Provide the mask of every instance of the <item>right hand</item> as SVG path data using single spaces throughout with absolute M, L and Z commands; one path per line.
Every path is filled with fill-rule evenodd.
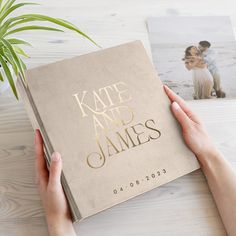
M 172 104 L 171 105 L 171 109 L 175 117 L 181 126 L 182 127 L 183 137 L 187 145 L 192 151 L 200 161 L 205 157 L 209 155 L 213 154 L 217 152 L 217 150 L 207 133 L 202 122 L 198 116 L 189 108 L 184 100 L 176 94 L 169 88 L 165 85 L 164 84 L 164 89 L 170 100 Z

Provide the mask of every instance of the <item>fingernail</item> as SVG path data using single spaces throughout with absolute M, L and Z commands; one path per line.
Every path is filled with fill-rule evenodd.
M 52 157 L 51 155 L 51 160 L 55 162 L 58 162 L 60 159 L 60 154 L 57 152 L 53 152 Z
M 177 110 L 177 109 L 181 108 L 180 107 L 178 103 L 174 101 L 172 104 L 173 108 Z

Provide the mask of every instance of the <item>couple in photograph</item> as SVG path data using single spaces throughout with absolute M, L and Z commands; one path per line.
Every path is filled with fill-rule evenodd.
M 184 59 L 186 68 L 193 71 L 193 78 L 194 92 L 193 99 L 205 99 L 212 98 L 215 96 L 218 98 L 224 98 L 226 95 L 224 91 L 222 91 L 221 84 L 221 80 L 218 68 L 216 64 L 216 53 L 210 48 L 211 46 L 210 42 L 206 41 L 200 41 L 198 46 L 189 46 L 185 51 L 185 55 Z

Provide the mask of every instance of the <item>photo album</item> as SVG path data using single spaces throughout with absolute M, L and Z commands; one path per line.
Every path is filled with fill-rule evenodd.
M 189 17 L 152 17 L 147 19 L 147 25 L 151 46 L 153 61 L 155 67 L 162 82 L 167 85 L 179 95 L 186 100 L 191 100 L 223 98 L 236 98 L 236 44 L 230 17 L 226 16 L 203 16 Z
M 26 74 L 27 85 L 20 76 L 17 80 L 17 90 L 24 103 L 34 130 L 38 128 L 43 136 L 46 162 L 50 165 L 50 157 L 54 151 L 58 151 L 61 155 L 63 162 L 63 172 L 61 180 L 70 207 L 74 222 L 79 221 L 129 199 L 153 189 L 200 168 L 195 156 L 186 145 L 182 137 L 182 132 L 180 126 L 172 114 L 170 107 L 170 101 L 164 91 L 163 86 L 140 40 L 112 47 L 28 70 Z

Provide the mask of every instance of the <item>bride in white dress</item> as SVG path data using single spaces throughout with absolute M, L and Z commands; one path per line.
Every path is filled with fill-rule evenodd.
M 193 72 L 194 97 L 194 99 L 205 99 L 212 98 L 211 93 L 214 85 L 213 78 L 210 72 L 207 67 L 207 65 L 204 61 L 200 51 L 197 47 L 193 46 L 189 46 L 185 51 L 185 56 L 184 61 L 185 59 L 185 65 L 188 70 L 192 70 Z

